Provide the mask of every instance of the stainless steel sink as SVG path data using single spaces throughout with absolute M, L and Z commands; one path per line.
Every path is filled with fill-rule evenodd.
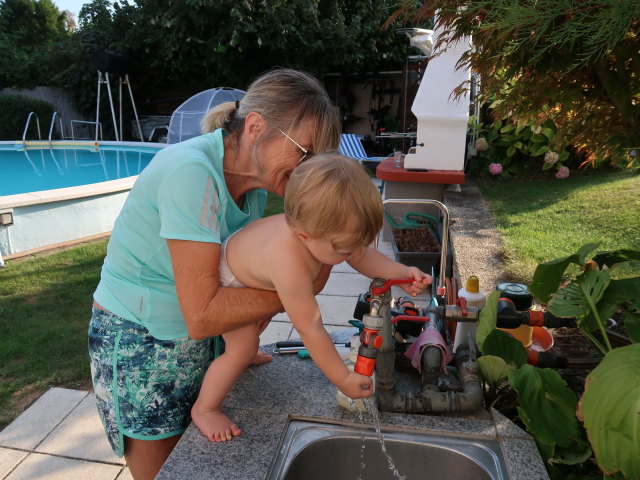
M 363 425 L 363 428 L 293 420 L 289 424 L 267 479 L 273 480 L 355 480 L 359 478 L 369 480 L 391 480 L 395 479 L 375 431 Z M 497 441 L 458 436 L 446 436 L 383 430 L 386 448 L 400 475 L 409 480 L 500 480 L 508 478 L 506 467 Z

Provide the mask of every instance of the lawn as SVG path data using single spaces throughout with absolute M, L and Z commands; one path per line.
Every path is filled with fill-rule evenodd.
M 0 272 L 0 383 L 0 430 L 9 423 L 26 407 L 52 386 L 59 386 L 87 390 L 91 388 L 90 374 L 87 353 L 87 328 L 91 313 L 92 295 L 98 283 L 100 271 L 106 251 L 106 240 L 100 242 L 77 247 L 49 255 L 21 261 L 8 262 Z M 273 195 L 268 195 L 265 215 L 282 212 L 282 199 Z
M 530 283 L 536 264 L 574 253 L 585 243 L 600 242 L 600 250 L 627 248 L 640 250 L 640 175 L 625 171 L 608 174 L 596 174 L 576 176 L 563 180 L 552 179 L 527 182 L 513 182 L 485 180 L 479 181 L 478 185 L 489 204 L 505 243 L 504 257 L 506 262 L 505 269 L 514 280 Z M 636 269 L 617 273 L 619 275 L 640 274 L 640 266 Z

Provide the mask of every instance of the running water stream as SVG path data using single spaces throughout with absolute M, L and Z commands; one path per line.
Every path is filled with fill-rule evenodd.
M 386 457 L 389 469 L 392 473 L 395 480 L 406 480 L 406 476 L 400 474 L 393 460 L 387 450 L 384 439 L 384 435 L 381 430 L 381 425 L 379 413 L 375 401 L 369 398 L 363 400 L 366 410 L 366 414 L 370 417 L 375 429 L 376 435 L 380 444 L 382 452 Z M 366 446 L 365 440 L 366 440 L 364 426 L 361 430 L 360 465 L 360 471 L 356 480 L 363 480 L 363 474 L 365 467 L 364 457 Z M 355 402 L 352 406 L 351 411 L 356 411 L 358 415 L 358 419 L 362 424 L 366 423 L 365 414 L 362 409 L 356 407 Z

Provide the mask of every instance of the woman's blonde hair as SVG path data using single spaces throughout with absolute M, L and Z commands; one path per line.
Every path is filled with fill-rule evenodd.
M 294 169 L 286 187 L 284 205 L 285 218 L 290 226 L 303 228 L 312 238 L 320 238 L 337 233 L 355 232 L 359 235 L 358 241 L 367 245 L 372 242 L 382 227 L 383 219 L 383 205 L 379 190 L 374 185 L 368 173 L 358 162 L 338 154 L 319 154 L 304 162 Z M 351 247 L 356 245 L 346 245 L 342 247 Z
M 201 122 L 202 133 L 207 133 L 223 127 L 230 133 L 241 132 L 248 112 L 257 112 L 272 126 L 287 131 L 300 125 L 310 126 L 312 133 L 312 150 L 316 152 L 336 151 L 340 136 L 340 126 L 337 111 L 325 89 L 319 81 L 310 75 L 300 71 L 282 68 L 270 71 L 257 78 L 248 88 L 245 96 L 238 102 L 227 102 L 210 109 Z

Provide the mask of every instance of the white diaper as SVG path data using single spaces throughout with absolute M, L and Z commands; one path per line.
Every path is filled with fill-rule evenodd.
M 223 286 L 238 287 L 244 287 L 244 285 L 238 281 L 228 265 L 226 257 L 226 250 L 228 241 L 232 238 L 233 234 L 227 238 L 223 244 L 221 250 L 221 257 L 220 261 L 219 268 L 220 281 Z

